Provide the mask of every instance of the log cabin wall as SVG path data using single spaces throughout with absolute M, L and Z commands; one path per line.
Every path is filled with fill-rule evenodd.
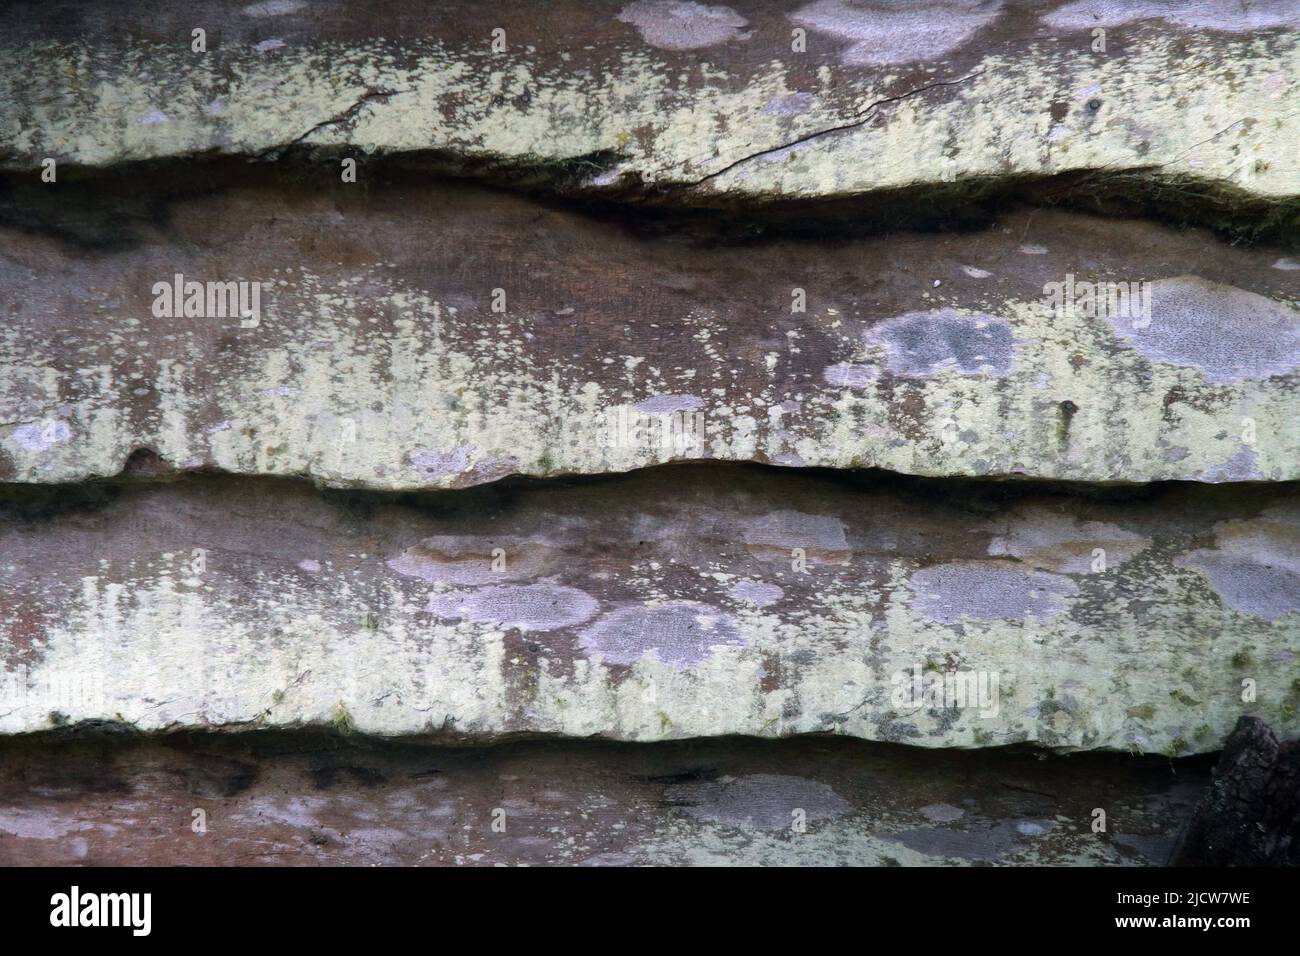
M 1300 736 L 1300 9 L 1286 2 L 1112 3 L 1105 0 L 807 0 L 558 0 L 547 5 L 318 0 L 43 3 L 0 10 L 0 837 L 4 863 L 1167 864 L 1235 727 L 1278 750 Z

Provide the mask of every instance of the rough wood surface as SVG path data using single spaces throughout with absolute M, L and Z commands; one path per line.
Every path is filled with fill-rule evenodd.
M 1183 840 L 1184 862 L 1294 862 L 1294 755 L 1300 718 L 1300 7 L 1289 0 L 731 0 L 557 0 L 544 4 L 315 0 L 19 0 L 0 9 L 0 863 L 1164 863 L 1210 764 L 1199 756 L 1227 746 L 1218 777 Z
M 465 185 L 397 181 L 363 190 L 309 174 L 306 180 L 199 167 L 196 180 L 155 182 L 144 198 L 133 176 L 79 186 L 63 197 L 30 188 L 14 197 L 0 239 L 0 299 L 10 315 L 0 334 L 0 480 L 58 483 L 120 473 L 132 453 L 148 449 L 178 470 L 213 468 L 241 474 L 305 475 L 329 484 L 385 489 L 468 486 L 511 474 L 606 473 L 689 457 L 794 465 L 879 468 L 924 475 L 1025 475 L 1097 482 L 1289 480 L 1300 474 L 1300 430 L 1295 413 L 1300 367 L 1300 273 L 1281 249 L 1227 247 L 1204 234 L 1049 210 L 1012 211 L 976 232 L 746 240 L 697 223 L 628 225 Z M 255 328 L 233 313 L 165 314 L 176 300 L 156 283 L 264 282 Z M 1147 285 L 1150 324 L 1065 293 L 1054 303 L 1047 287 L 1066 282 Z
M 705 203 L 720 195 L 740 198 L 825 197 L 957 180 L 1081 171 L 1157 178 L 1267 199 L 1300 196 L 1295 83 L 1300 71 L 1300 15 L 1288 0 L 1204 0 L 1188 5 L 1100 1 L 930 0 L 918 3 L 742 0 L 724 5 L 646 0 L 571 0 L 543 5 L 387 0 L 359 8 L 345 0 L 118 4 L 7 3 L 0 26 L 0 154 L 9 168 L 34 171 L 45 157 L 91 166 L 214 152 L 271 159 L 293 146 L 432 155 L 451 168 L 507 167 L 517 176 L 549 179 L 554 166 L 579 173 L 577 188 Z M 206 30 L 206 52 L 192 51 L 195 28 Z
M 1256 718 L 1242 717 L 1225 744 L 1210 787 L 1199 803 L 1172 862 L 1176 865 L 1249 866 L 1300 866 L 1300 745 L 1280 742 L 1269 726 Z
M 46 736 L 0 742 L 0 864 L 200 865 L 439 864 L 728 865 L 1163 865 L 1209 773 L 1204 761 L 1089 755 L 1044 760 L 1025 753 L 920 752 L 835 739 L 771 742 L 729 739 L 657 745 L 525 744 L 466 750 L 355 742 L 318 734 L 254 735 L 60 742 Z
M 226 478 L 134 485 L 64 496 L 11 487 L 0 532 L 0 628 L 9 682 L 0 727 L 11 734 L 91 719 L 123 720 L 144 729 L 332 724 L 375 734 L 433 734 L 477 741 L 521 732 L 650 740 L 729 734 L 782 735 L 827 732 L 927 746 L 989 746 L 1027 740 L 1062 750 L 1104 748 L 1175 754 L 1216 749 L 1242 713 L 1264 716 L 1288 740 L 1297 734 L 1300 499 L 1293 488 L 1180 487 L 1115 496 L 1051 494 L 996 484 L 939 485 L 790 474 L 780 470 L 679 466 L 568 486 L 497 486 L 411 498 L 317 492 L 299 483 Z M 960 695 L 938 682 L 980 677 Z

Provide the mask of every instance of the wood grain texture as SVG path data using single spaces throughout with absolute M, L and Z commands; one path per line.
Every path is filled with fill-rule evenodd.
M 463 865 L 1163 865 L 1209 775 L 1205 761 L 1088 755 L 1043 760 L 1021 752 L 921 752 L 833 739 L 775 742 L 729 739 L 656 745 L 516 744 L 477 750 L 413 746 L 302 733 L 61 742 L 48 736 L 0 742 L 0 863 L 8 865 Z
M 1080 171 L 1126 173 L 1168 184 L 1190 182 L 1247 199 L 1294 199 L 1300 192 L 1294 107 L 1300 21 L 1288 1 L 1205 0 L 1184 11 L 1153 3 L 932 0 L 921 3 L 743 0 L 724 5 L 636 0 L 583 0 L 489 8 L 467 0 L 432 5 L 406 0 L 375 3 L 210 1 L 201 3 L 9 3 L 0 22 L 0 154 L 9 168 L 32 171 L 45 157 L 84 167 L 210 153 L 273 159 L 289 147 L 345 148 L 364 153 L 430 153 L 451 169 L 509 168 L 513 175 L 550 181 L 557 166 L 579 173 L 574 189 L 637 196 L 667 194 L 672 202 L 842 196 L 923 183 Z M 206 30 L 204 52 L 191 48 L 194 29 Z
M 1010 212 L 971 232 L 747 237 L 700 222 L 619 221 L 460 184 L 415 182 L 409 175 L 367 188 L 201 165 L 193 182 L 174 174 L 143 199 L 131 176 L 75 187 L 66 206 L 30 189 L 17 193 L 0 234 L 0 300 L 10 316 L 0 335 L 0 480 L 54 483 L 118 474 L 134 452 L 153 452 L 175 469 L 306 476 L 325 484 L 386 489 L 465 487 L 509 475 L 600 474 L 685 458 L 844 468 L 876 467 L 922 475 L 1018 475 L 1101 482 L 1291 480 L 1300 468 L 1300 432 L 1294 412 L 1300 365 L 1300 273 L 1282 249 L 1223 246 L 1204 233 L 1042 209 Z M 256 328 L 200 291 L 194 315 L 168 289 L 227 282 L 262 283 Z M 1094 282 L 1103 292 L 1136 289 L 1125 314 L 1118 298 L 1084 299 Z M 1144 289 L 1149 312 L 1145 328 L 1137 310 Z
M 1255 718 L 1243 717 L 1227 740 L 1213 775 L 1212 784 L 1199 802 L 1171 862 L 1180 866 L 1300 866 L 1300 749 L 1294 742 L 1282 744 L 1267 725 Z
M 1164 864 L 1181 840 L 1183 862 L 1291 860 L 1295 750 L 1300 734 L 1300 9 L 1289 0 L 789 0 L 557 0 L 544 4 L 315 0 L 19 0 L 0 11 L 0 864 Z M 1225 751 L 1214 786 L 1191 812 L 1217 749 Z
M 522 488 L 506 485 L 408 498 L 316 492 L 303 484 L 230 478 L 127 485 L 67 497 L 11 487 L 0 532 L 0 636 L 8 679 L 0 729 L 13 734 L 94 719 L 126 721 L 142 730 L 333 725 L 379 735 L 423 735 L 479 742 L 512 734 L 545 734 L 643 741 L 729 734 L 775 736 L 826 732 L 933 747 L 984 747 L 1029 740 L 1051 749 L 1185 753 L 1215 750 L 1242 713 L 1263 717 L 1287 740 L 1297 735 L 1300 507 L 1294 487 L 1178 487 L 1117 495 L 1071 495 L 993 483 L 950 485 L 682 465 L 597 481 Z

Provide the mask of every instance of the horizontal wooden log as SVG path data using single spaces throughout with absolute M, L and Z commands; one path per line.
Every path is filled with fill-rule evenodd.
M 1089 755 L 1044 760 L 1022 753 L 921 752 L 836 739 L 772 742 L 732 739 L 658 745 L 514 744 L 479 750 L 456 750 L 298 733 L 60 742 L 46 736 L 0 742 L 0 865 L 323 865 L 1134 865 L 1163 864 L 1209 775 L 1203 758 L 1188 758 L 1171 765 L 1163 759 Z
M 371 733 L 482 741 L 521 732 L 645 741 L 703 736 L 832 733 L 932 747 L 980 747 L 1027 741 L 1056 750 L 1114 749 L 1177 754 L 1215 750 L 1241 714 L 1259 715 L 1287 740 L 1299 733 L 1300 503 L 1295 487 L 1195 486 L 1087 497 L 995 484 L 836 479 L 771 470 L 683 466 L 564 486 L 502 486 L 408 498 L 319 492 L 299 483 L 225 478 L 59 492 L 9 487 L 0 534 L 0 653 L 5 675 L 0 732 L 20 733 L 89 720 L 125 721 L 143 730 L 329 725 Z
M 496 192 L 401 177 L 370 189 L 215 168 L 193 182 L 163 179 L 144 195 L 131 175 L 71 191 L 68 205 L 18 190 L 0 237 L 0 299 L 9 316 L 0 333 L 0 480 L 57 483 L 120 473 L 134 452 L 161 457 L 164 469 L 307 476 L 325 484 L 386 489 L 464 487 L 510 475 L 598 474 L 691 457 L 842 468 L 877 467 L 923 475 L 1021 475 L 1091 481 L 1286 480 L 1300 476 L 1300 432 L 1295 413 L 1300 350 L 1300 274 L 1282 249 L 1224 247 L 1203 234 L 1048 210 L 1013 211 L 979 232 L 737 240 L 732 232 L 696 223 L 618 223 Z
M 650 0 L 581 0 L 484 8 L 471 0 L 443 3 L 391 0 L 359 6 L 342 0 L 131 4 L 46 2 L 7 4 L 0 22 L 0 151 L 6 166 L 36 173 L 45 159 L 89 167 L 213 152 L 270 159 L 293 147 L 343 147 L 366 153 L 430 153 L 451 168 L 511 167 L 515 176 L 552 179 L 555 167 L 578 174 L 577 188 L 623 194 L 670 193 L 674 201 L 708 202 L 717 197 L 825 197 L 1009 174 L 1048 175 L 1079 170 L 1151 175 L 1169 183 L 1187 179 L 1247 197 L 1275 199 L 1300 196 L 1295 79 L 1300 73 L 1300 18 L 1288 1 L 1203 0 L 1190 6 L 1098 0 L 930 0 L 908 6 L 885 2 L 736 0 L 727 4 Z

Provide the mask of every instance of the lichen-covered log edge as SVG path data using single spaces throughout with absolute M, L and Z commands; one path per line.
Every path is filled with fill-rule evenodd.
M 1188 178 L 1270 201 L 1300 196 L 1294 101 L 1300 19 L 1288 0 L 1203 0 L 1189 8 L 1098 0 L 930 0 L 903 5 L 873 0 L 736 0 L 726 5 L 648 0 L 575 0 L 546 4 L 482 5 L 472 1 L 378 0 L 361 11 L 344 0 L 219 0 L 201 5 L 60 3 L 7 4 L 0 18 L 0 166 L 30 172 L 50 158 L 68 166 L 92 167 L 214 153 L 267 160 L 295 147 L 346 147 L 358 154 L 438 153 L 458 168 L 570 165 L 586 192 L 690 202 L 841 196 L 993 175 L 1103 171 L 1153 173 L 1171 186 Z
M 147 449 L 177 470 L 308 477 L 330 485 L 384 490 L 465 487 L 510 475 L 604 474 L 681 459 L 751 461 L 792 467 L 879 468 L 928 476 L 1022 476 L 1100 482 L 1290 480 L 1300 475 L 1300 432 L 1294 412 L 1300 373 L 1300 261 L 1283 245 L 1221 243 L 1207 232 L 1025 205 L 1025 193 L 999 193 L 969 215 L 972 228 L 871 234 L 880 212 L 815 204 L 755 218 L 618 213 L 388 169 L 351 186 L 318 167 L 192 162 L 57 185 L 55 192 L 14 181 L 0 204 L 0 297 L 10 316 L 0 335 L 0 481 L 58 483 L 117 474 L 132 454 Z M 930 209 L 959 210 L 941 196 Z
M 220 476 L 75 486 L 5 486 L 0 499 L 0 576 L 7 694 L 0 729 L 13 734 L 90 720 L 120 720 L 146 730 L 334 725 L 369 733 L 483 741 L 523 732 L 645 741 L 735 733 L 770 736 L 827 732 L 934 747 L 985 747 L 1024 741 L 1059 750 L 1111 749 L 1177 754 L 1215 750 L 1242 713 L 1264 717 L 1288 740 L 1299 733 L 1300 490 L 1295 483 L 1100 488 L 713 465 L 678 465 L 592 479 L 508 481 L 474 489 L 409 495 L 314 490 L 305 482 Z

